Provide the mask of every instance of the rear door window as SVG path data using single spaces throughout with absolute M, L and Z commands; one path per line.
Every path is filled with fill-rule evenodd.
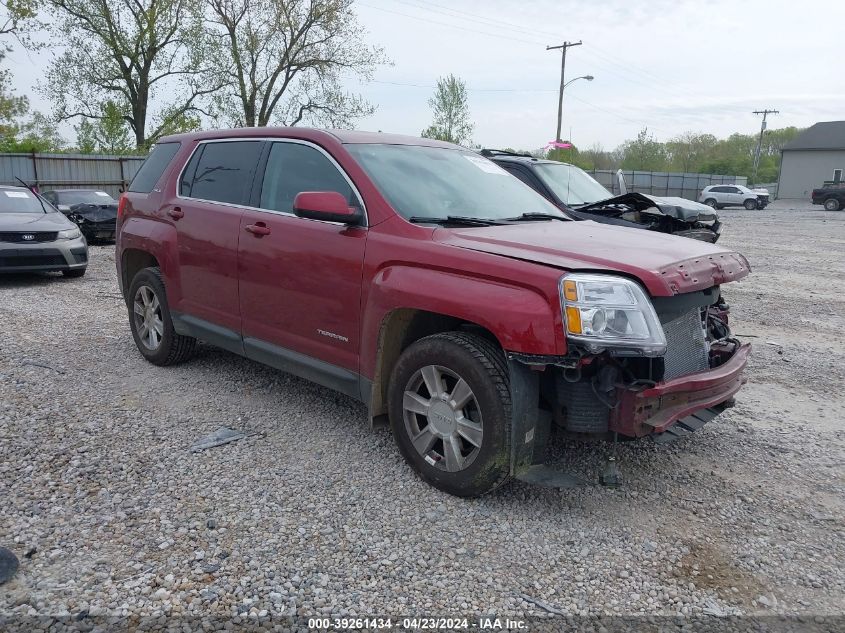
M 293 213 L 293 202 L 298 193 L 306 191 L 334 191 L 344 196 L 351 206 L 362 207 L 352 187 L 334 164 L 320 151 L 310 146 L 298 143 L 278 142 L 273 144 L 268 158 L 262 185 L 260 204 L 261 208 L 289 213 Z
M 173 143 L 162 143 L 156 144 L 134 177 L 129 187 L 128 192 L 149 193 L 155 186 L 180 147 L 180 143 L 175 142 Z
M 186 169 L 180 184 L 180 191 L 183 196 L 209 201 L 243 205 L 247 204 L 253 176 L 263 145 L 263 141 L 232 141 L 230 142 L 211 142 L 203 144 L 198 151 L 203 151 L 196 161 L 195 169 L 192 174 L 193 158 Z

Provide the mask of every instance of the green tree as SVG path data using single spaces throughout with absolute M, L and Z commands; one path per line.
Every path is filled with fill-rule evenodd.
M 697 172 L 699 167 L 707 158 L 718 143 L 718 139 L 714 135 L 698 133 L 688 131 L 669 140 L 665 145 L 668 163 L 668 169 L 675 172 L 692 173 Z
M 276 122 L 285 125 L 296 125 L 303 122 L 334 127 L 351 127 L 355 120 L 373 113 L 375 108 L 359 96 L 343 91 L 342 78 L 351 75 L 361 80 L 371 79 L 374 68 L 386 61 L 382 49 L 365 43 L 366 32 L 359 23 L 350 0 L 204 0 L 206 9 L 206 41 L 214 62 L 217 81 L 223 87 L 214 100 L 215 110 L 228 122 L 236 125 L 263 126 Z
M 80 152 L 87 153 L 99 152 L 118 155 L 132 152 L 136 149 L 126 118 L 117 105 L 112 100 L 101 104 L 101 117 L 96 119 L 82 119 L 79 124 L 75 126 L 77 137 L 77 148 Z
M 31 45 L 32 41 L 27 37 L 30 32 L 43 26 L 37 17 L 42 0 L 0 0 L 0 36 L 10 36 Z
M 47 0 L 52 12 L 55 37 L 63 39 L 64 51 L 51 65 L 41 91 L 54 100 L 57 117 L 62 120 L 78 117 L 96 120 L 103 120 L 105 103 L 113 102 L 131 128 L 137 149 L 144 149 L 186 115 L 194 116 L 201 111 L 201 100 L 220 88 L 210 78 L 207 51 L 196 43 L 203 41 L 199 0 Z M 153 108 L 154 96 L 157 107 Z
M 667 166 L 667 152 L 664 145 L 654 139 L 653 135 L 650 134 L 645 126 L 638 134 L 636 139 L 627 141 L 622 145 L 623 158 L 621 162 L 621 168 L 626 169 L 649 171 L 664 171 Z
M 474 126 L 471 122 L 466 85 L 464 81 L 451 74 L 447 77 L 442 77 L 438 79 L 434 96 L 428 100 L 433 113 L 433 123 L 420 134 L 424 137 L 460 144 L 469 143 Z
M 55 122 L 38 112 L 31 113 L 28 99 L 24 96 L 16 95 L 11 86 L 11 72 L 3 67 L 0 71 L 0 152 L 58 151 L 64 144 L 56 129 Z M 0 65 L 5 57 L 6 51 L 0 48 Z

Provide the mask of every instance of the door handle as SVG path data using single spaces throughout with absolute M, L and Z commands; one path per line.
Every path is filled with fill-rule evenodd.
M 256 223 L 245 226 L 245 230 L 251 233 L 257 237 L 260 237 L 271 234 L 271 229 L 263 222 L 258 222 Z
M 177 220 L 184 217 L 184 213 L 180 207 L 174 207 L 166 212 L 168 215 L 175 220 Z

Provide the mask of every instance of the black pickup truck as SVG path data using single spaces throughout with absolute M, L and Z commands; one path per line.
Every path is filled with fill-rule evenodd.
M 812 190 L 812 204 L 817 205 L 824 205 L 825 210 L 834 211 L 845 208 L 845 182 L 825 182 L 823 187 Z

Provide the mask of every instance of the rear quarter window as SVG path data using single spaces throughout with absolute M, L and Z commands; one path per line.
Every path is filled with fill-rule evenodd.
M 141 193 L 149 193 L 155 186 L 179 149 L 181 143 L 176 142 L 172 143 L 160 143 L 154 146 L 151 152 L 139 169 L 129 187 L 127 191 Z

